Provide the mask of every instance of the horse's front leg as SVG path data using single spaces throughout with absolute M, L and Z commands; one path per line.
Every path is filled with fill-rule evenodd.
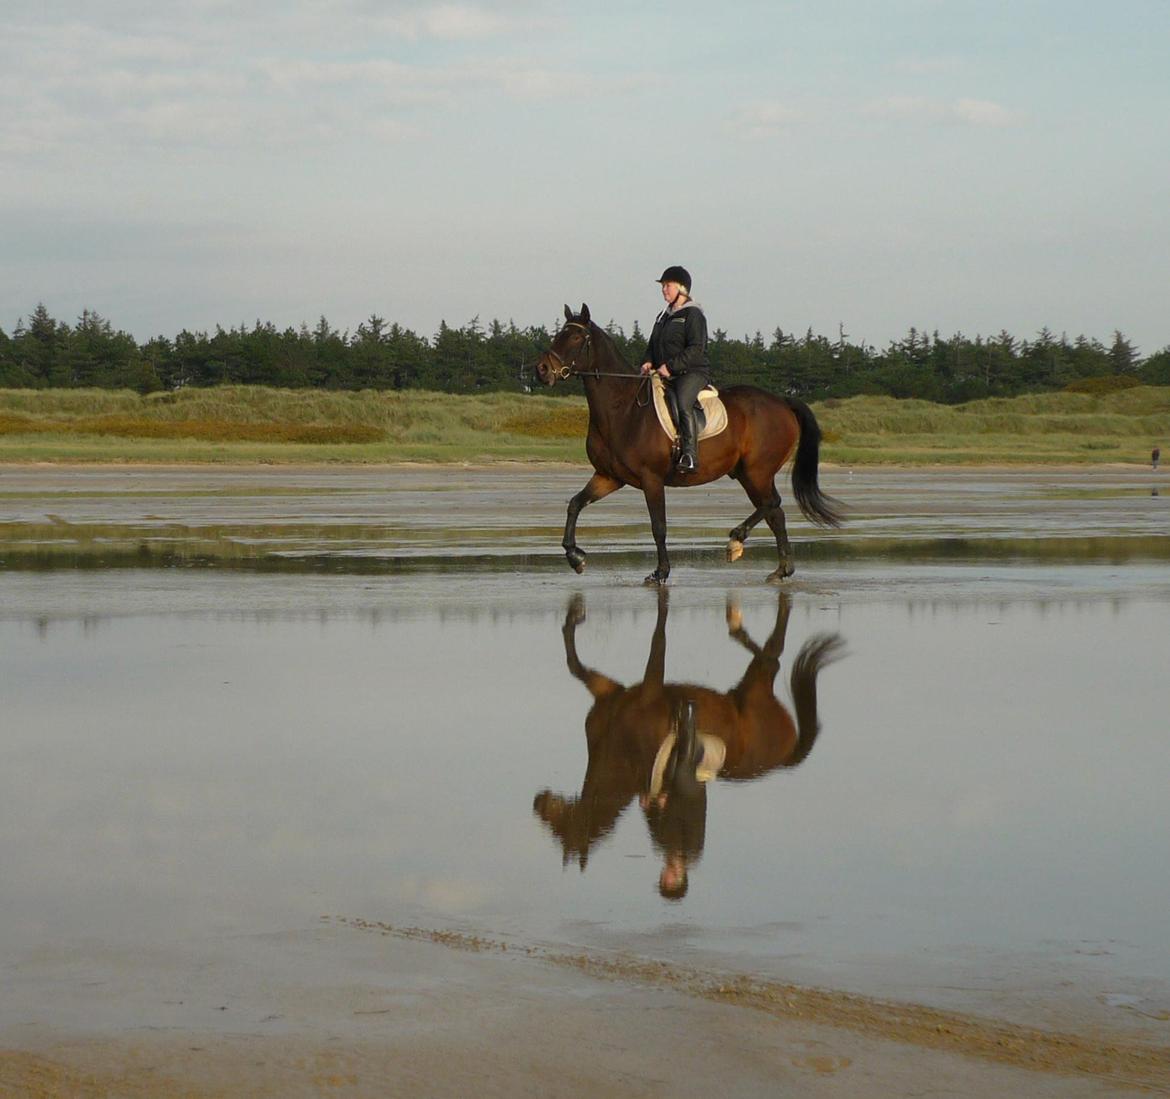
M 645 477 L 642 482 L 643 489 L 651 523 L 652 532 L 657 550 L 658 567 L 644 579 L 647 584 L 662 584 L 668 579 L 670 572 L 670 564 L 666 547 L 666 526 L 665 487 L 662 480 Z
M 567 517 L 562 543 L 568 563 L 579 574 L 584 571 L 587 556 L 576 544 L 575 534 L 578 515 L 585 506 L 603 498 L 622 487 L 622 482 L 601 473 L 595 473 L 582 490 L 571 498 L 568 504 Z

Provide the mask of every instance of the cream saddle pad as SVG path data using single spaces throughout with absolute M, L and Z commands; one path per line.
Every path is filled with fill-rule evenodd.
M 707 783 L 714 779 L 724 764 L 727 748 L 723 741 L 711 734 L 698 733 L 697 738 L 703 749 L 702 758 L 696 770 L 696 779 L 701 783 Z M 677 733 L 671 732 L 664 740 L 653 763 L 649 790 L 650 797 L 656 796 L 662 789 L 665 769 L 677 739 Z
M 722 433 L 727 427 L 727 415 L 725 406 L 718 396 L 718 392 L 713 386 L 709 386 L 699 393 L 699 400 L 706 417 L 706 423 L 699 433 L 699 440 Z M 677 438 L 677 431 L 671 419 L 665 396 L 665 383 L 659 374 L 651 374 L 654 406 L 661 426 L 672 441 Z

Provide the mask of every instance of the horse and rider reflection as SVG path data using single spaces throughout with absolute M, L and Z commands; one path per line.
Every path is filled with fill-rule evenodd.
M 715 778 L 733 782 L 753 780 L 780 768 L 794 768 L 806 759 L 818 737 L 817 680 L 819 673 L 842 655 L 843 642 L 838 634 L 819 635 L 806 641 L 792 665 L 790 683 L 794 714 L 777 699 L 775 681 L 780 665 L 791 608 L 789 595 L 780 593 L 773 629 L 762 647 L 748 635 L 738 603 L 729 598 L 726 613 L 728 636 L 752 654 L 747 670 L 735 687 L 725 693 L 695 684 L 665 682 L 665 664 L 669 591 L 658 592 L 657 614 L 643 681 L 627 686 L 582 663 L 577 653 L 576 632 L 586 615 L 584 597 L 576 594 L 569 603 L 562 631 L 568 670 L 587 687 L 595 702 L 585 720 L 588 761 L 580 793 L 572 797 L 545 790 L 535 796 L 534 811 L 561 844 L 565 864 L 575 858 L 584 871 L 593 847 L 610 834 L 627 806 L 636 799 L 646 819 L 653 845 L 663 859 L 658 891 L 669 899 L 680 899 L 687 891 L 688 871 L 701 857 L 705 837 L 708 782 Z

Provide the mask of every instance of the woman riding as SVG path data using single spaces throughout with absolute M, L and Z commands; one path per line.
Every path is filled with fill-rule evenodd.
M 692 280 L 686 269 L 679 265 L 666 268 L 658 280 L 667 307 L 656 318 L 640 370 L 644 375 L 656 371 L 667 383 L 673 385 L 677 401 L 679 420 L 680 455 L 675 468 L 679 473 L 697 473 L 697 431 L 694 411 L 699 392 L 710 383 L 710 368 L 707 352 L 707 325 L 701 307 L 690 298 Z

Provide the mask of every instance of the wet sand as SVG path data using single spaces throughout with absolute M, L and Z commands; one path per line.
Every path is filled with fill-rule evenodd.
M 67 1015 L 84 1017 L 87 998 L 116 998 L 123 1025 L 105 1032 L 44 1024 L 8 1028 L 0 1058 L 0 1095 L 42 1097 L 414 1096 L 500 1095 L 767 1096 L 945 1095 L 1104 1096 L 1166 1092 L 1170 1085 L 1170 1050 L 1140 1036 L 1094 1031 L 1054 1032 L 917 1007 L 611 956 L 514 947 L 473 936 L 333 922 L 315 931 L 279 936 L 198 959 L 197 976 L 170 991 L 209 1020 L 204 1026 L 167 1026 L 153 987 L 174 959 L 89 957 L 104 979 L 80 990 Z M 282 956 L 278 979 L 262 963 L 277 951 Z
M 1170 1093 L 1170 1014 L 1157 998 L 1133 1012 L 1100 1010 L 1100 990 L 1057 986 L 1030 1017 L 1018 987 L 957 996 L 957 1010 L 776 979 L 726 957 L 659 960 L 653 952 L 498 933 L 492 928 L 390 924 L 355 913 L 319 912 L 316 923 L 118 943 L 99 931 L 3 957 L 0 1097 L 499 1095 L 1094 1096 Z M 83 478 L 55 469 L 4 474 L 4 517 L 34 527 L 50 510 L 67 527 L 114 522 L 144 528 L 247 525 L 263 510 L 264 537 L 307 554 L 336 552 L 328 527 L 345 525 L 354 553 L 434 557 L 455 540 L 518 571 L 500 582 L 517 605 L 542 599 L 522 559 L 550 538 L 554 560 L 565 494 L 575 489 L 579 471 L 516 470 L 527 488 L 521 521 L 499 509 L 511 491 L 459 475 L 447 488 L 476 506 L 450 511 L 419 546 L 424 500 L 397 511 L 380 497 L 389 477 L 402 493 L 428 493 L 452 471 L 274 471 L 260 473 L 262 503 L 248 497 L 258 479 L 246 471 L 161 471 L 136 498 L 122 470 L 86 470 Z M 831 490 L 858 503 L 857 538 L 1058 538 L 1087 534 L 1118 544 L 1166 532 L 1142 470 L 946 473 L 834 472 Z M 1164 565 L 1054 568 L 1045 573 L 893 567 L 877 553 L 864 567 L 821 566 L 799 572 L 791 590 L 816 605 L 833 593 L 850 605 L 888 597 L 1015 600 L 1044 591 L 1093 604 L 1140 591 L 1166 598 Z M 284 578 L 279 607 L 303 615 L 326 605 L 356 613 L 371 599 L 396 606 L 455 608 L 475 586 L 465 574 L 418 572 L 375 592 L 321 578 Z M 90 583 L 83 592 L 71 572 L 6 585 L 7 615 L 69 619 L 126 613 L 127 589 Z M 674 578 L 683 610 L 690 591 L 729 583 L 701 554 L 688 559 L 684 547 L 708 545 L 744 507 L 718 487 L 677 508 L 681 566 Z M 630 497 L 582 521 L 582 544 L 642 546 L 647 537 L 640 499 Z M 132 597 L 139 613 L 156 613 L 186 598 L 198 612 L 227 613 L 238 593 L 194 593 L 162 569 L 158 594 L 142 583 Z M 585 580 L 594 597 L 636 585 L 642 570 L 599 554 Z M 209 499 L 187 495 L 196 483 L 230 494 Z M 763 576 L 766 545 L 747 567 Z M 794 523 L 799 564 L 804 530 Z

